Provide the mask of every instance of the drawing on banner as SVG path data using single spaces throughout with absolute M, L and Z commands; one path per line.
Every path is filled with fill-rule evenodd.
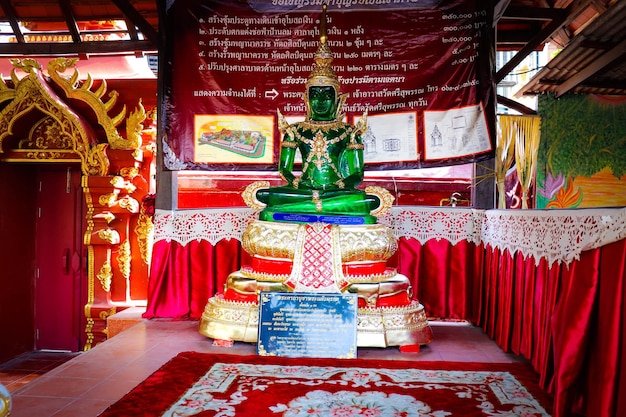
M 424 118 L 425 142 L 424 140 L 425 160 L 435 160 L 461 157 L 491 151 L 492 147 L 488 131 L 483 105 L 473 105 L 466 107 L 441 111 L 424 111 Z
M 222 163 L 226 161 L 230 163 L 273 163 L 273 132 L 274 116 L 220 115 L 195 115 L 195 162 L 214 163 Z
M 417 134 L 416 123 L 417 116 L 415 112 L 404 112 L 402 113 L 389 113 L 367 116 L 367 131 L 362 136 L 364 147 L 364 158 L 366 163 L 374 163 L 395 162 L 411 160 L 416 160 L 418 156 Z M 354 123 L 357 124 L 361 117 L 354 117 Z

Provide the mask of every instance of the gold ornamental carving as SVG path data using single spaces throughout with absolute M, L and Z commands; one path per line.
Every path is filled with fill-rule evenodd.
M 397 250 L 397 240 L 390 229 L 387 226 L 379 224 L 353 226 L 340 226 L 338 236 L 342 262 L 367 262 L 388 260 Z M 299 236 L 305 226 L 301 224 L 258 221 L 254 221 L 249 224 L 242 237 L 242 246 L 249 254 L 261 257 L 272 258 L 293 259 L 299 244 Z
M 81 85 L 79 82 L 79 73 L 75 66 L 77 62 L 77 58 L 58 58 L 49 62 L 47 67 L 48 72 L 55 83 L 61 87 L 68 98 L 79 100 L 87 104 L 94 112 L 98 120 L 98 124 L 104 129 L 109 145 L 124 143 L 125 139 L 120 136 L 117 127 L 124 119 L 127 107 L 123 106 L 121 111 L 117 114 L 113 116 L 109 116 L 108 112 L 116 105 L 119 94 L 117 91 L 113 91 L 108 94 L 109 98 L 105 103 L 101 100 L 107 90 L 107 82 L 103 80 L 99 87 L 94 91 L 90 91 L 93 85 L 93 78 L 88 74 L 87 78 Z M 74 72 L 68 77 L 60 75 L 70 68 L 74 68 Z M 134 147 L 129 146 L 127 147 L 117 147 L 114 149 L 131 149 Z
M 255 210 L 260 210 L 267 206 L 256 198 L 256 193 L 259 189 L 268 188 L 270 185 L 269 181 L 257 181 L 252 183 L 247 186 L 242 194 L 242 198 L 247 206 Z
M 134 178 L 139 175 L 139 171 L 138 168 L 134 167 L 128 167 L 120 169 L 120 175 L 124 177 L 125 178 Z
M 70 136 L 67 133 L 59 123 L 59 121 L 51 117 L 45 117 L 36 122 L 30 130 L 27 138 L 18 142 L 18 149 L 57 150 L 72 150 L 74 139 Z
M 98 202 L 101 206 L 107 207 L 111 207 L 116 203 L 117 199 L 117 194 L 115 193 L 106 193 L 108 194 L 104 194 L 99 197 Z
M 376 217 L 383 216 L 389 213 L 393 205 L 394 198 L 392 194 L 386 189 L 378 186 L 369 186 L 365 188 L 366 194 L 374 195 L 380 199 L 380 205 L 376 210 L 371 211 L 371 215 Z
M 60 159 L 62 156 L 61 152 L 47 151 L 32 151 L 26 153 L 26 157 L 29 159 L 38 160 L 49 160 Z
M 298 229 L 298 224 L 272 222 L 254 221 L 249 224 L 242 237 L 242 246 L 244 250 L 250 254 L 271 258 L 286 258 L 293 259 L 295 251 L 297 247 Z
M 96 276 L 100 283 L 102 288 L 105 292 L 109 292 L 111 287 L 112 277 L 112 270 L 111 266 L 110 261 L 106 260 L 108 261 L 104 262 L 100 270 Z
M 4 139 L 16 133 L 14 121 L 26 114 L 31 113 L 43 114 L 43 119 L 48 119 L 42 127 L 37 126 L 29 132 L 29 136 L 24 143 L 35 144 L 44 140 L 59 139 L 63 141 L 71 139 L 71 146 L 61 146 L 61 149 L 70 150 L 76 153 L 80 159 L 84 175 L 103 175 L 108 169 L 108 159 L 104 153 L 104 149 L 97 144 L 97 139 L 87 131 L 81 119 L 60 102 L 60 98 L 51 90 L 43 85 L 43 77 L 39 63 L 32 59 L 11 59 L 15 68 L 20 68 L 28 74 L 20 80 L 13 69 L 11 79 L 16 86 L 14 95 L 11 101 L 0 113 L 0 150 Z M 0 80 L 0 98 L 10 97 L 4 80 Z M 40 158 L 43 154 L 33 154 L 34 157 Z
M 132 197 L 128 196 L 126 196 L 119 200 L 118 201 L 118 206 L 126 210 L 131 213 L 137 213 L 139 210 L 139 206 L 140 206 L 138 201 Z
M 142 123 L 146 120 L 147 116 L 145 109 L 142 104 L 141 99 L 135 111 L 131 112 L 126 121 L 126 130 L 127 138 L 124 142 L 116 141 L 110 144 L 113 149 L 135 149 L 140 147 L 142 143 L 142 132 L 144 128 Z
M 117 231 L 110 229 L 102 229 L 104 230 L 99 230 L 97 233 L 100 239 L 109 243 L 110 244 L 114 244 L 118 242 L 119 240 L 119 235 Z
M 152 255 L 152 251 L 154 231 L 154 225 L 150 216 L 146 215 L 142 207 L 135 229 L 135 233 L 137 234 L 137 241 L 142 259 L 145 264 L 149 265 Z
M 129 279 L 131 272 L 131 263 L 132 255 L 131 250 L 130 243 L 127 238 L 121 245 L 120 243 L 117 259 L 119 267 L 120 272 L 125 279 Z

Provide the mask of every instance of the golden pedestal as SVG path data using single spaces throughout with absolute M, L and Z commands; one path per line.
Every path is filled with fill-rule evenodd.
M 412 299 L 412 289 L 409 279 L 392 268 L 387 267 L 387 262 L 397 249 L 397 241 L 387 226 L 379 224 L 365 225 L 341 225 L 321 223 L 306 224 L 254 221 L 246 228 L 241 245 L 253 258 L 252 263 L 229 275 L 223 292 L 209 299 L 202 316 L 199 330 L 201 334 L 214 339 L 256 342 L 258 330 L 258 295 L 264 291 L 297 292 L 356 292 L 358 299 L 357 330 L 357 346 L 364 347 L 415 346 L 430 343 L 432 335 L 423 307 L 418 301 Z

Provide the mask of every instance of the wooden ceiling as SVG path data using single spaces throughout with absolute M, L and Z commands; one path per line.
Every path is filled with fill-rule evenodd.
M 494 13 L 496 26 L 497 50 L 518 51 L 497 73 L 497 82 L 501 81 L 533 51 L 542 49 L 547 41 L 561 49 L 560 53 L 519 90 L 519 95 L 551 92 L 559 96 L 568 92 L 582 93 L 626 95 L 626 0 L 494 0 Z M 0 56 L 36 56 L 69 55 L 87 56 L 101 54 L 131 53 L 137 55 L 158 52 L 158 19 L 157 0 L 0 0 Z M 114 21 L 126 21 L 126 27 L 110 27 L 101 22 Z M 24 28 L 36 28 L 39 36 L 35 43 L 32 33 Z
M 9 56 L 22 56 L 79 55 L 135 53 L 139 54 L 158 51 L 158 16 L 156 0 L 0 0 L 0 24 L 4 25 L 1 29 L 5 39 L 0 39 L 0 55 Z M 125 21 L 126 27 L 111 26 L 112 21 Z

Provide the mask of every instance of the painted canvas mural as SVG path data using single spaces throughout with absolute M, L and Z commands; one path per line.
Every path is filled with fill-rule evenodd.
M 567 95 L 557 98 L 551 95 L 539 96 L 538 111 L 542 118 L 541 140 L 538 158 L 536 181 L 536 208 L 581 208 L 626 206 L 626 98 L 588 95 Z

